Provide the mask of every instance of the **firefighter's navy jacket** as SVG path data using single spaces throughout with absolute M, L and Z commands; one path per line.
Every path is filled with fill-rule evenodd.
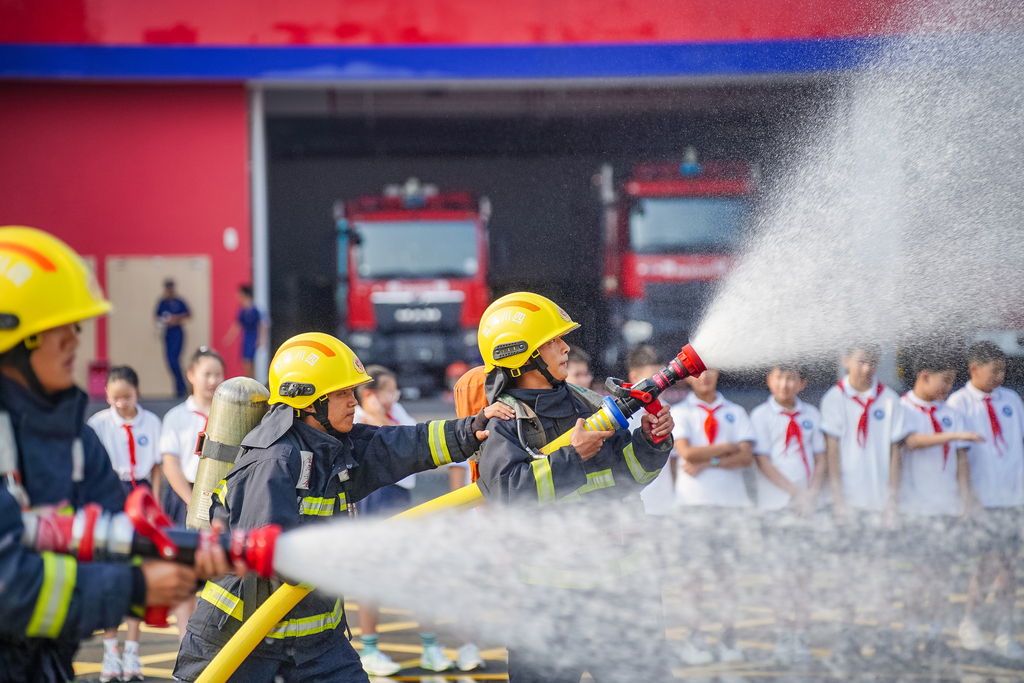
M 524 434 L 521 405 L 514 420 L 491 419 L 489 423 L 490 437 L 484 442 L 480 458 L 480 488 L 488 502 L 495 505 L 536 508 L 557 503 L 612 504 L 622 514 L 614 518 L 614 528 L 603 528 L 605 533 L 581 539 L 573 529 L 547 530 L 547 534 L 569 533 L 564 543 L 550 542 L 548 546 L 560 550 L 548 553 L 540 563 L 525 559 L 520 565 L 520 578 L 526 584 L 578 590 L 606 589 L 615 586 L 625 577 L 635 574 L 649 564 L 646 551 L 633 543 L 638 537 L 636 516 L 642 516 L 638 495 L 634 505 L 623 505 L 623 501 L 655 479 L 665 464 L 673 444 L 671 437 L 655 446 L 638 426 L 632 434 L 626 429 L 618 429 L 607 439 L 594 457 L 584 461 L 572 445 L 563 446 L 545 458 L 536 458 L 525 449 L 520 437 Z M 587 419 L 595 410 L 580 400 L 577 390 L 562 382 L 556 388 L 543 390 L 512 389 L 507 394 L 520 404 L 527 404 L 540 420 L 544 433 L 541 441 L 546 444 L 574 427 L 579 418 Z M 542 444 L 533 444 L 526 438 L 526 444 L 536 452 Z
M 480 446 L 473 430 L 473 417 L 455 421 L 438 421 L 406 427 L 379 427 L 357 424 L 339 440 L 294 418 L 292 409 L 280 403 L 272 408 L 257 427 L 244 438 L 238 461 L 214 493 L 210 516 L 226 521 L 231 528 L 250 529 L 272 523 L 287 529 L 347 513 L 348 505 L 413 473 L 467 459 Z M 351 648 L 344 636 L 345 626 L 342 600 L 313 592 L 288 613 L 253 653 L 259 657 L 306 662 L 330 648 Z M 246 607 L 244 581 L 232 576 L 205 585 L 187 630 L 201 640 L 222 647 L 239 628 L 243 617 L 255 609 Z M 199 652 L 184 652 L 190 645 L 187 638 L 181 648 L 189 660 L 204 656 Z M 263 586 L 260 599 L 269 594 L 269 587 Z M 183 670 L 176 675 L 191 675 Z
M 603 499 L 620 501 L 633 492 L 638 491 L 655 479 L 667 461 L 673 442 L 671 436 L 656 446 L 643 433 L 639 426 L 632 434 L 626 429 L 617 429 L 593 458 L 584 462 L 571 444 L 558 449 L 545 458 L 536 459 L 521 445 L 519 420 L 503 420 L 494 418 L 489 421 L 490 438 L 485 441 L 481 452 L 479 485 L 489 503 L 501 505 L 544 505 L 583 495 L 587 501 Z M 595 411 L 580 400 L 564 381 L 552 389 L 511 389 L 507 393 L 517 401 L 528 405 L 540 417 L 547 443 L 573 428 L 579 418 L 587 419 Z
M 21 547 L 23 529 L 20 504 L 1 484 L 0 489 L 0 681 L 60 678 L 59 672 L 25 668 L 18 674 L 17 667 L 37 667 L 55 657 L 70 672 L 70 661 L 79 641 L 98 629 L 116 627 L 129 610 L 133 590 L 144 598 L 144 580 L 139 571 L 126 566 L 106 564 L 78 564 L 69 556 L 33 552 Z M 88 397 L 76 387 L 63 392 L 51 403 L 6 378 L 0 377 L 0 411 L 8 413 L 13 430 L 19 470 L 32 506 L 70 505 L 76 509 L 94 501 L 108 511 L 122 511 L 124 503 L 122 488 L 99 439 L 83 420 Z

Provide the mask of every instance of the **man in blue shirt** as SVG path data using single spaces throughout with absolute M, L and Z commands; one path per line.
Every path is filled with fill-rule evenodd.
M 176 295 L 175 284 L 171 278 L 164 281 L 164 295 L 158 304 L 155 315 L 158 323 L 163 328 L 165 349 L 168 366 L 175 381 L 176 394 L 178 398 L 185 398 L 188 392 L 180 364 L 180 356 L 182 351 L 184 339 L 182 324 L 191 314 L 187 304 Z

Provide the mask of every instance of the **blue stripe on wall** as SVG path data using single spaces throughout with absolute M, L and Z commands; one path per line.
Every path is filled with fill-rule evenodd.
M 399 46 L 343 47 L 296 46 L 284 47 L 133 46 L 0 44 L 0 77 L 138 80 L 238 80 L 261 79 L 315 81 L 364 81 L 462 79 L 549 79 L 638 78 L 719 75 L 761 75 L 842 70 L 854 68 L 881 43 L 881 38 L 843 38 L 700 43 L 530 45 L 526 46 Z

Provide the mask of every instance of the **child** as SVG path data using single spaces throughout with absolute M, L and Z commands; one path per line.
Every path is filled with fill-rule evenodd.
M 983 436 L 983 441 L 971 445 L 968 456 L 972 484 L 986 513 L 990 527 L 997 530 L 994 548 L 982 555 L 976 574 L 972 577 L 968 593 L 965 617 L 960 626 L 960 637 L 965 649 L 978 650 L 987 646 L 975 620 L 977 605 L 985 600 L 983 589 L 994 574 L 995 603 L 999 614 L 994 648 L 1003 656 L 1017 660 L 1024 659 L 1024 649 L 1013 639 L 1011 630 L 1016 592 L 1014 571 L 1016 559 L 1021 547 L 1020 521 L 1024 506 L 1024 404 L 1015 392 L 1001 386 L 1005 376 L 1005 354 L 992 342 L 979 342 L 968 350 L 970 381 L 950 397 L 947 405 L 963 413 L 967 428 Z
M 254 359 L 257 348 L 263 348 L 266 344 L 267 326 L 260 311 L 254 305 L 252 285 L 242 285 L 239 289 L 240 308 L 235 321 L 229 329 L 224 338 L 225 347 L 233 342 L 242 331 L 241 360 L 244 376 L 255 378 Z
M 160 449 L 163 461 L 163 469 L 167 482 L 163 495 L 164 511 L 176 526 L 184 526 L 194 483 L 199 464 L 199 457 L 195 452 L 198 433 L 205 430 L 214 393 L 224 378 L 224 363 L 222 357 L 213 349 L 201 346 L 192 356 L 187 373 L 187 378 L 194 390 L 184 403 L 170 409 L 163 419 L 160 441 Z M 195 607 L 195 598 L 191 597 L 174 610 L 179 628 L 179 640 L 185 635 L 185 626 Z
M 912 662 L 918 653 L 921 622 L 928 621 L 929 629 L 924 650 L 927 658 L 942 660 L 952 659 L 952 653 L 941 637 L 945 605 L 951 589 L 949 566 L 953 559 L 947 545 L 956 534 L 957 518 L 973 514 L 980 506 L 971 486 L 966 441 L 983 441 L 979 434 L 964 430 L 963 415 L 945 404 L 956 375 L 955 362 L 950 356 L 939 353 L 927 353 L 914 360 L 915 381 L 913 389 L 902 397 L 905 425 L 909 433 L 902 446 L 902 479 L 899 499 L 900 511 L 911 522 L 915 516 L 927 518 L 931 529 L 942 528 L 942 533 L 932 536 L 932 542 L 921 542 L 921 528 L 910 528 L 906 542 L 900 544 L 900 549 L 910 554 L 915 566 L 905 594 L 906 616 L 901 651 L 902 659 Z
M 366 366 L 366 372 L 373 381 L 356 388 L 356 396 L 359 403 L 355 410 L 354 423 L 378 426 L 401 425 L 416 425 L 415 421 L 397 401 L 400 395 L 394 373 L 379 365 Z M 359 606 L 360 638 L 363 646 L 361 659 L 364 670 L 372 676 L 389 676 L 398 672 L 402 667 L 379 649 L 377 629 L 379 618 L 379 605 L 362 601 Z M 410 490 L 415 486 L 415 475 L 410 475 L 400 481 L 373 492 L 356 505 L 360 514 L 391 516 L 408 508 L 412 500 Z M 429 633 L 421 635 L 421 640 L 431 640 L 432 648 L 425 645 L 422 657 L 425 663 L 431 665 L 430 670 L 441 671 L 451 668 L 454 664 L 445 657 L 436 641 L 436 636 L 428 626 Z
M 672 457 L 656 478 L 640 492 L 646 515 L 668 515 L 672 509 L 674 496 L 671 466 L 676 460 Z M 654 375 L 665 365 L 655 349 L 648 345 L 639 345 L 629 352 L 626 359 L 628 381 L 634 384 Z M 639 411 L 630 418 L 629 429 L 634 429 L 639 426 L 642 416 L 647 411 Z
M 821 403 L 822 430 L 825 435 L 828 474 L 836 523 L 843 526 L 843 543 L 848 554 L 840 564 L 846 575 L 841 586 L 855 586 L 852 573 L 857 566 L 865 568 L 865 562 L 853 563 L 849 553 L 864 557 L 862 546 L 878 538 L 877 529 L 865 529 L 865 522 L 879 523 L 872 517 L 881 512 L 883 522 L 888 526 L 895 522 L 901 479 L 899 445 L 907 435 L 900 396 L 876 379 L 880 350 L 876 344 L 853 344 L 842 358 L 848 375 L 825 394 Z M 841 613 L 843 632 L 831 660 L 833 670 L 847 672 L 862 652 L 852 633 L 856 600 L 847 590 L 843 590 Z M 870 568 L 874 578 L 881 626 L 887 626 L 892 620 L 888 568 L 883 562 L 873 561 Z
M 357 387 L 356 392 L 359 402 L 353 423 L 379 426 L 392 425 L 416 425 L 415 421 L 397 400 L 400 396 L 396 377 L 392 371 L 380 365 L 366 366 L 366 372 L 374 381 Z M 365 672 L 375 676 L 389 676 L 401 670 L 401 666 L 378 649 L 379 605 L 363 601 L 358 608 L 363 649 L 361 659 Z M 477 647 L 468 642 L 459 648 L 457 662 L 449 661 L 438 644 L 432 621 L 422 620 L 426 632 L 420 633 L 423 652 L 421 656 L 421 668 L 433 671 L 443 671 L 456 666 L 463 671 L 486 667 Z M 410 490 L 415 486 L 415 475 L 411 475 L 395 484 L 377 490 L 357 504 L 360 514 L 383 514 L 387 516 L 399 513 L 409 507 L 411 500 Z M 515 411 L 502 403 L 492 408 L 488 406 L 485 412 L 488 418 L 503 413 L 510 420 Z M 464 475 L 467 470 L 461 467 L 462 463 L 452 463 L 450 470 Z
M 584 351 L 575 345 L 570 345 L 570 349 L 568 357 L 568 375 L 566 381 L 571 384 L 587 389 L 590 389 L 593 382 L 593 377 L 589 368 L 590 356 Z
M 818 410 L 800 400 L 797 395 L 806 388 L 806 375 L 800 368 L 776 365 L 767 375 L 767 384 L 772 397 L 752 411 L 751 420 L 757 439 L 753 450 L 759 473 L 757 477 L 758 508 L 770 512 L 765 515 L 765 544 L 771 548 L 790 552 L 809 549 L 813 542 L 810 528 L 779 512 L 788 506 L 800 517 L 807 518 L 816 510 L 825 473 L 825 441 L 821 429 L 821 417 Z M 811 567 L 803 562 L 775 562 L 779 570 L 774 580 L 778 590 L 778 620 L 780 624 L 774 658 L 783 663 L 806 663 L 812 660 L 807 631 L 810 611 L 808 591 L 812 576 Z M 794 619 L 787 618 L 790 604 L 793 609 Z
M 137 486 L 145 486 L 159 496 L 161 484 L 161 458 L 158 446 L 161 424 L 157 416 L 144 408 L 138 407 L 139 389 L 137 373 L 129 366 L 117 366 L 110 369 L 106 381 L 106 396 L 110 409 L 94 414 L 88 421 L 88 425 L 96 432 L 108 455 L 126 496 Z M 129 617 L 123 657 L 119 657 L 117 627 L 104 632 L 104 655 L 100 683 L 116 680 L 132 681 L 143 680 L 138 654 L 141 620 Z
M 716 510 L 751 506 L 741 470 L 752 463 L 752 445 L 756 438 L 750 420 L 742 407 L 727 400 L 716 390 L 719 374 L 716 369 L 708 369 L 699 377 L 685 378 L 693 393 L 670 410 L 677 426 L 673 432 L 680 464 L 675 474 L 675 506 L 703 506 L 703 514 L 714 515 Z M 743 654 L 736 641 L 734 628 L 736 615 L 735 540 L 724 528 L 724 523 L 715 533 L 712 562 L 718 587 L 725 601 L 723 616 L 724 631 L 719 644 L 719 660 L 725 664 L 743 661 Z M 690 665 L 708 664 L 713 657 L 697 646 L 692 637 L 697 624 L 694 620 L 682 653 L 683 661 Z M 691 586 L 694 604 L 699 604 L 702 579 L 693 575 Z

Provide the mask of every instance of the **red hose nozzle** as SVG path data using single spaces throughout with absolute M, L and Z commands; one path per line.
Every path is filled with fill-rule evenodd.
M 273 561 L 276 541 L 282 530 L 279 525 L 267 525 L 250 531 L 247 539 L 245 561 L 249 568 L 264 578 L 272 578 L 274 574 Z
M 677 356 L 677 357 L 690 376 L 695 377 L 699 377 L 707 368 L 702 360 L 691 345 L 687 344 Z

